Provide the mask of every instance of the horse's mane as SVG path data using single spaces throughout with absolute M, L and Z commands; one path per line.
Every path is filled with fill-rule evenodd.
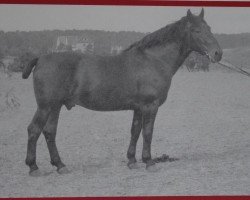
M 170 42 L 180 38 L 183 33 L 185 24 L 186 24 L 187 19 L 188 18 L 184 17 L 183 18 L 158 30 L 145 36 L 145 37 L 129 46 L 128 48 L 123 51 L 128 51 L 132 49 L 137 49 L 142 51 L 149 48 L 159 45 L 163 45 Z

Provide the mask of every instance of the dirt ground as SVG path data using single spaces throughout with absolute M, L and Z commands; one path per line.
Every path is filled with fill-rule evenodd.
M 57 174 L 56 169 L 51 166 L 48 151 L 43 136 L 39 137 L 37 152 L 37 163 L 41 170 L 51 174 L 38 178 L 28 177 L 28 168 L 24 163 L 26 152 L 27 134 L 26 129 L 35 111 L 35 102 L 32 85 L 32 79 L 22 81 L 20 73 L 15 75 L 8 79 L 1 75 L 0 86 L 0 197 L 55 196 L 95 196 L 181 195 L 223 195 L 250 194 L 250 78 L 238 74 L 218 71 L 189 73 L 185 70 L 180 70 L 175 76 L 172 83 L 167 101 L 160 109 L 156 120 L 152 145 L 152 157 L 160 156 L 164 153 L 172 157 L 178 157 L 178 161 L 157 164 L 158 172 L 148 172 L 141 160 L 142 138 L 139 139 L 137 150 L 137 158 L 139 162 L 139 169 L 131 170 L 127 168 L 126 153 L 130 137 L 130 128 L 132 117 L 132 111 L 114 112 L 95 112 L 77 106 L 68 112 L 64 107 L 60 116 L 57 138 L 57 143 L 62 160 L 72 172 L 66 175 Z M 20 108 L 5 108 L 4 95 L 12 87 L 13 92 L 20 102 Z

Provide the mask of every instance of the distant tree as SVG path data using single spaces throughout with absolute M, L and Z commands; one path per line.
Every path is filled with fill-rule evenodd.
M 3 69 L 5 72 L 5 65 L 3 61 L 4 55 L 2 50 L 0 48 L 0 69 Z
M 0 48 L 0 61 L 4 58 L 4 54 L 2 50 Z
M 115 32 L 111 31 L 89 30 L 64 30 L 66 31 L 58 30 L 45 30 L 43 31 L 14 31 L 6 32 L 0 31 L 0 48 L 4 54 L 12 56 L 19 57 L 25 52 L 29 51 L 34 53 L 40 55 L 47 53 L 50 49 L 55 49 L 55 45 L 57 37 L 64 35 L 69 35 L 87 38 L 94 42 L 94 54 L 110 54 L 110 50 L 111 46 L 122 46 L 123 50 L 136 41 L 137 41 L 144 37 L 147 33 L 143 33 L 131 31 L 125 31 Z M 250 33 L 242 33 L 240 34 L 215 34 L 215 36 L 222 48 L 227 48 L 250 47 Z M 60 44 L 58 48 L 61 50 L 66 49 L 65 44 Z
M 61 50 L 65 49 L 65 45 L 62 43 L 60 43 L 57 48 L 57 49 L 61 51 Z
M 185 66 L 187 67 L 188 71 L 194 71 L 194 70 L 196 63 L 196 57 L 194 53 L 193 53 L 189 55 L 186 59 L 184 63 Z
M 210 60 L 207 57 L 195 52 L 192 52 L 185 61 L 184 64 L 187 67 L 188 71 L 197 71 L 201 70 L 205 71 L 209 71 Z
M 67 45 L 66 47 L 66 51 L 72 51 L 72 46 L 71 45 Z
M 206 57 L 208 56 L 202 56 L 204 55 L 197 54 L 197 58 L 196 61 L 198 70 L 209 71 L 210 60 Z

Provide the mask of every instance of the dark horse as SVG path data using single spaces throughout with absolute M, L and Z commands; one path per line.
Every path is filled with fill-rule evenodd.
M 165 102 L 171 82 L 173 76 L 186 58 L 192 51 L 196 51 L 203 55 L 207 55 L 212 62 L 219 62 L 222 56 L 222 51 L 218 43 L 211 32 L 210 28 L 204 20 L 204 9 L 198 16 L 193 15 L 189 9 L 187 15 L 176 22 L 160 29 L 146 36 L 139 41 L 133 44 L 119 55 L 113 56 L 84 55 L 76 53 L 54 53 L 42 56 L 31 61 L 29 65 L 23 70 L 23 78 L 27 78 L 35 65 L 33 74 L 34 90 L 37 103 L 37 110 L 32 121 L 28 127 L 28 139 L 26 163 L 30 169 L 30 175 L 40 175 L 36 162 L 36 145 L 41 132 L 44 134 L 51 158 L 51 164 L 57 167 L 58 173 L 67 173 L 68 171 L 64 164 L 61 160 L 57 149 L 55 140 L 58 121 L 60 110 L 64 104 L 70 110 L 74 105 L 79 105 L 92 110 L 101 111 L 109 111 L 130 110 L 134 110 L 131 132 L 131 138 L 129 147 L 127 152 L 128 166 L 133 167 L 136 162 L 135 154 L 137 141 L 142 129 L 143 141 L 142 161 L 146 163 L 146 167 L 152 166 L 155 162 L 151 157 L 151 145 L 154 122 L 159 107 Z

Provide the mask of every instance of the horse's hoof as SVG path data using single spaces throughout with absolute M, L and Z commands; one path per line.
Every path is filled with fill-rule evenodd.
M 131 160 L 130 158 L 127 164 L 128 168 L 131 169 L 138 169 L 139 167 L 137 164 L 137 162 L 135 158 L 131 158 Z
M 151 159 L 147 161 L 146 164 L 146 168 L 147 168 L 156 164 L 157 163 L 153 160 Z
M 148 162 L 147 160 L 146 166 L 146 170 L 150 172 L 155 172 L 159 170 L 159 168 L 157 166 L 155 161 L 153 160 L 149 160 Z
M 127 165 L 129 169 L 138 169 L 139 167 L 137 163 L 135 162 L 128 162 L 128 164 Z
M 43 173 L 38 169 L 31 171 L 29 173 L 30 176 L 35 177 L 39 177 L 44 175 L 44 173 Z
M 71 172 L 67 169 L 68 168 L 64 166 L 64 167 L 61 168 L 56 171 L 60 174 L 68 174 Z

